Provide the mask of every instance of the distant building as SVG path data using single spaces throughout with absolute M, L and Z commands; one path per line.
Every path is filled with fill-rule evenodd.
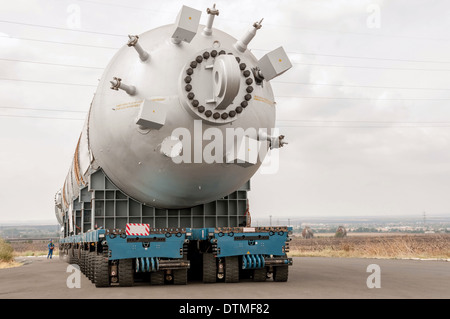
M 306 226 L 303 230 L 302 233 L 302 237 L 306 239 L 313 238 L 314 236 L 314 234 L 310 227 Z
M 339 237 L 340 238 L 345 237 L 347 236 L 347 232 L 344 226 L 339 226 L 335 234 L 335 237 Z

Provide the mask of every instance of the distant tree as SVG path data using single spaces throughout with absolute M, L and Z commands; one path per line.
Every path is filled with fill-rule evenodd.
M 309 226 L 307 226 L 303 229 L 302 233 L 302 237 L 306 239 L 312 238 L 314 237 L 314 233 L 313 232 Z
M 344 226 L 339 226 L 337 230 L 336 229 L 335 237 L 340 238 L 346 237 L 347 236 L 347 232 Z

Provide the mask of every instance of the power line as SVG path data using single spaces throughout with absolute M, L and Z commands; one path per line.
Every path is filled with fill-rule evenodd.
M 335 57 L 343 58 L 362 59 L 392 61 L 411 62 L 424 63 L 447 64 L 449 65 L 450 61 L 442 61 L 420 60 L 401 59 L 391 58 L 364 57 L 360 56 L 337 55 L 329 54 L 312 53 L 289 51 L 285 52 L 289 54 L 318 56 Z M 69 45 L 87 47 L 117 50 L 121 47 L 100 46 L 96 45 L 80 44 L 77 43 L 45 40 L 27 38 L 12 36 L 0 36 L 1 37 L 10 38 L 28 41 L 33 41 L 47 43 L 51 43 L 65 45 Z M 266 49 L 251 48 L 250 51 L 262 51 L 266 52 L 271 51 Z M 438 69 L 418 69 L 421 70 L 428 70 L 439 71 Z M 60 29 L 71 31 L 78 31 L 69 29 L 62 28 Z M 371 68 L 378 69 L 378 67 L 360 67 L 363 68 Z M 344 67 L 351 67 L 355 68 L 359 66 L 341 66 Z M 89 31 L 82 31 L 86 33 L 92 33 Z M 329 66 L 333 66 L 338 67 L 338 65 L 326 65 Z M 294 62 L 294 64 L 304 64 L 302 63 L 298 63 Z M 448 71 L 447 69 L 442 71 Z M 118 36 L 124 36 L 122 35 L 117 35 Z
M 382 121 L 360 120 L 321 120 L 301 119 L 277 119 L 277 121 L 284 122 L 302 122 L 325 123 L 373 123 L 380 124 L 378 123 L 389 124 L 450 124 L 450 121 Z
M 449 41 L 449 38 L 434 38 L 423 36 L 396 35 L 394 34 L 379 34 L 373 33 L 355 32 L 351 31 L 333 30 L 331 29 L 329 30 L 312 28 L 296 26 L 283 25 L 275 24 L 265 23 L 265 25 L 269 25 L 277 27 L 296 29 L 317 32 L 338 33 L 343 34 L 347 34 L 359 36 L 365 36 L 388 37 L 400 38 L 411 39 L 429 40 L 438 41 Z
M 340 126 L 332 125 L 280 125 L 277 127 L 292 128 L 450 128 L 450 124 L 448 125 L 431 125 L 427 126 L 423 125 L 417 126 L 402 126 L 396 125 L 398 126 L 386 125 L 363 125 L 359 126 L 355 125 L 353 126 L 347 125 L 349 126 L 339 125 Z
M 426 88 L 396 87 L 374 86 L 347 85 L 341 84 L 314 83 L 291 82 L 289 81 L 278 81 L 277 80 L 270 82 L 273 83 L 292 84 L 309 85 L 315 85 L 338 86 L 353 87 L 376 88 L 400 89 L 426 90 L 450 90 L 450 89 L 430 88 Z M 102 67 L 97 67 L 80 65 L 62 64 L 58 63 L 42 62 L 25 60 L 13 59 L 0 58 L 1 61 L 18 62 L 38 64 L 49 65 L 69 67 L 83 68 L 94 69 L 100 69 L 98 70 L 105 69 Z
M 375 125 L 367 126 L 369 125 L 361 126 L 345 126 L 341 125 L 337 126 L 329 125 L 278 125 L 278 127 L 291 128 L 446 128 L 450 127 L 450 123 L 449 125 L 443 125 L 423 126 L 425 125 L 417 126 L 403 126 L 381 125 L 373 126 Z M 67 120 L 71 120 L 84 121 L 84 118 L 74 118 L 54 117 L 40 116 L 22 115 L 0 114 L 0 118 L 2 117 L 25 118 L 46 119 Z
M 450 126 L 450 121 L 386 121 L 364 120 L 324 120 L 302 119 L 277 119 L 277 122 L 297 122 L 304 123 L 302 122 L 309 123 L 356 123 L 391 124 L 403 125 L 404 124 L 449 124 Z M 4 106 L 0 106 L 0 109 L 14 109 L 23 110 L 42 111 L 59 112 L 63 112 L 82 113 L 86 115 L 87 111 L 58 109 L 36 108 L 20 107 Z
M 87 66 L 79 65 L 63 64 L 44 62 L 32 61 L 26 60 L 12 59 L 0 58 L 1 61 L 15 62 L 19 62 L 35 64 L 50 65 L 57 66 L 70 67 L 81 68 L 96 69 L 100 69 L 98 70 L 105 69 L 100 67 Z
M 44 40 L 27 38 L 11 36 L 0 36 L 1 37 L 15 39 L 27 41 L 31 41 L 38 42 L 56 44 L 68 45 L 86 47 L 96 48 L 107 49 L 112 49 L 116 50 L 120 48 L 118 47 L 114 47 L 102 46 L 94 45 L 82 44 L 67 42 L 54 41 L 48 40 Z
M 417 90 L 438 90 L 449 91 L 450 89 L 440 88 L 428 88 L 406 87 L 398 87 L 380 86 L 376 86 L 354 85 L 338 84 L 326 83 L 317 83 L 299 82 L 295 82 L 279 81 L 276 80 L 271 83 L 291 84 L 305 85 L 324 86 L 350 87 L 369 88 L 373 88 L 392 89 L 396 89 Z
M 346 97 L 323 97 L 313 96 L 315 97 L 308 96 L 282 95 L 278 95 L 275 97 L 282 98 L 309 99 L 322 99 L 345 100 L 363 100 L 386 101 L 410 101 L 408 100 L 415 101 L 445 101 L 450 100 L 450 98 L 384 98 L 380 99 L 376 98 L 368 98 Z M 32 83 L 49 84 L 58 85 L 79 86 L 92 87 L 97 87 L 97 85 L 90 84 L 74 83 L 59 82 L 55 82 L 36 80 L 15 79 L 9 78 L 0 78 L 0 80 L 11 81 L 27 82 Z
M 331 67 L 352 68 L 370 69 L 381 70 L 395 70 L 416 71 L 433 71 L 446 72 L 450 71 L 450 69 L 438 69 L 416 68 L 408 68 L 386 67 L 380 67 L 364 66 L 346 65 L 324 64 L 300 63 L 302 62 L 293 62 L 291 63 L 297 65 L 318 66 Z
M 303 55 L 328 56 L 327 57 L 351 58 L 364 59 L 378 60 L 393 61 L 412 62 L 427 63 L 437 63 L 441 64 L 446 63 L 450 63 L 450 61 L 442 61 L 420 60 L 401 59 L 387 58 L 366 57 L 350 56 L 345 55 L 325 54 L 311 53 L 290 51 L 286 51 L 287 53 Z M 71 29 L 58 27 L 35 24 L 26 23 L 4 20 L 0 20 L 0 22 L 27 26 L 45 28 L 56 29 L 58 30 L 69 31 L 87 33 L 104 35 L 120 37 L 127 37 L 127 35 L 110 33 L 99 32 L 86 30 Z M 263 49 L 252 48 L 251 50 L 262 51 L 269 51 L 271 50 Z M 102 47 L 105 48 L 116 49 L 111 47 Z
M 345 126 L 339 125 L 341 126 L 321 125 L 288 125 L 290 126 L 283 125 L 279 125 L 279 127 L 292 128 L 446 128 L 450 127 L 450 125 L 442 126 Z M 0 114 L 0 118 L 2 117 L 25 118 L 47 119 L 64 120 L 69 120 L 84 121 L 84 118 L 72 118 L 54 117 L 38 116 L 22 115 L 18 115 Z
M 301 55 L 310 55 L 317 56 L 336 57 L 343 58 L 362 59 L 377 60 L 390 61 L 412 62 L 425 63 L 431 63 L 446 64 L 450 63 L 450 61 L 443 61 L 421 60 L 402 59 L 394 58 L 388 58 L 366 57 L 356 56 L 346 55 L 326 54 L 312 53 L 302 52 L 290 51 L 286 51 L 286 53 Z M 251 50 L 269 52 L 267 51 L 271 51 L 267 49 L 262 49 L 252 48 Z
M 299 65 L 318 66 L 332 67 L 351 68 L 373 69 L 382 70 L 396 70 L 419 71 L 433 71 L 446 72 L 450 71 L 450 69 L 438 69 L 416 68 L 403 68 L 381 67 L 360 66 L 348 65 L 319 64 L 300 63 L 294 62 L 292 63 Z M 0 58 L 0 60 L 6 61 L 17 62 L 22 62 L 40 64 L 45 64 L 58 66 L 77 67 L 81 68 L 100 69 L 105 69 L 102 67 L 84 66 L 80 65 L 58 64 L 54 63 L 42 62 L 23 60 Z M 31 39 L 11 37 L 17 39 L 42 42 L 46 42 L 58 44 L 65 44 L 70 45 L 92 47 L 97 48 L 116 49 L 120 48 L 110 47 L 95 46 L 72 43 L 67 43 L 55 41 L 51 41 Z M 291 82 L 271 81 L 277 83 L 297 83 L 295 82 Z
M 120 37 L 127 37 L 127 35 L 108 33 L 92 31 L 76 29 L 71 29 L 59 27 L 42 25 L 36 24 L 27 23 L 12 21 L 4 20 L 0 20 L 1 23 L 5 23 L 19 25 L 20 25 L 43 28 L 53 29 L 65 31 L 70 31 L 74 32 L 87 33 L 94 34 L 111 36 Z
M 438 101 L 446 101 L 450 100 L 450 98 L 381 98 L 371 98 L 349 97 L 330 97 L 310 96 L 280 95 L 276 95 L 276 97 L 283 98 L 305 99 L 321 99 L 342 100 L 363 100 L 384 101 Z
M 61 85 L 78 86 L 97 87 L 97 85 L 83 84 L 77 83 L 73 83 L 55 82 L 42 81 L 34 80 L 14 79 L 8 78 L 0 78 L 0 80 L 12 81 L 27 82 L 33 83 L 50 84 Z
M 289 84 L 312 85 L 338 86 L 345 87 L 356 87 L 373 88 L 396 89 L 401 89 L 422 90 L 450 90 L 450 89 L 430 88 L 411 88 L 389 87 L 367 86 L 345 85 L 336 84 L 314 83 L 287 82 L 278 81 L 277 83 Z M 0 80 L 15 81 L 48 84 L 65 85 L 80 86 L 97 87 L 97 85 L 90 84 L 74 83 L 56 82 L 32 80 L 18 79 L 4 78 L 0 78 Z M 293 98 L 312 98 L 335 99 L 341 99 L 341 98 L 327 97 L 309 97 L 289 96 L 277 95 L 278 97 Z M 434 98 L 428 99 L 406 99 L 402 98 L 400 99 L 388 99 L 391 100 L 449 100 L 447 99 L 432 99 Z M 367 99 L 365 98 L 342 98 L 343 99 Z M 373 99 L 376 100 L 389 100 L 387 99 Z
M 4 114 L 0 114 L 0 117 L 5 117 L 24 118 L 31 118 L 44 119 L 48 119 L 67 120 L 78 120 L 83 121 L 86 119 L 76 118 L 71 118 L 53 117 L 36 116 L 24 115 L 14 115 Z
M 60 112 L 67 112 L 78 113 L 82 113 L 86 114 L 87 112 L 87 111 L 69 110 L 55 109 L 37 108 L 16 107 L 9 106 L 0 106 L 1 109 L 13 109 L 24 110 L 41 111 Z
M 78 0 L 76 1 L 90 3 L 107 6 L 116 7 L 125 8 L 143 11 L 149 11 L 159 13 L 164 13 L 177 14 L 172 12 L 151 9 L 139 7 L 128 6 L 117 4 L 102 3 L 102 2 L 87 0 Z

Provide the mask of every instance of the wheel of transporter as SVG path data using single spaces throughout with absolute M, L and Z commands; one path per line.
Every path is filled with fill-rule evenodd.
M 150 284 L 153 285 L 164 285 L 164 280 L 165 282 L 164 275 L 164 271 L 155 271 L 157 272 L 152 272 L 150 275 Z
M 85 274 L 86 262 L 86 251 L 84 250 L 81 251 L 80 267 L 80 271 L 84 274 Z
M 92 283 L 95 283 L 95 260 L 97 257 L 97 252 L 93 251 L 92 251 L 89 253 L 90 261 L 89 260 L 91 267 L 89 275 L 90 276 L 89 279 Z
M 217 275 L 216 256 L 215 258 L 213 254 L 208 253 L 204 253 L 203 256 L 203 282 L 206 283 L 215 283 L 216 281 Z
M 91 251 L 88 256 L 89 262 L 89 277 L 88 275 L 89 280 L 93 283 L 95 283 L 95 261 L 96 253 L 95 251 Z
M 259 282 L 263 282 L 266 281 L 267 275 L 267 270 L 265 267 L 261 269 L 254 269 L 253 274 L 253 281 Z
M 187 269 L 176 269 L 178 270 L 173 270 L 173 278 L 174 276 L 173 283 L 176 285 L 186 285 L 187 283 Z
M 75 256 L 74 249 L 72 248 L 70 248 L 68 254 L 68 263 L 71 264 L 75 264 Z
M 88 279 L 90 279 L 91 263 L 91 257 L 90 259 L 91 254 L 88 250 L 86 253 L 85 261 L 86 259 L 86 265 L 85 274 Z
M 273 274 L 273 280 L 276 282 L 286 282 L 288 279 L 288 270 L 289 270 L 287 265 L 282 265 L 284 266 L 280 266 L 274 267 Z
M 131 259 L 121 259 L 119 262 L 118 268 L 119 286 L 126 287 L 128 287 L 133 286 L 134 282 L 134 277 L 133 260 Z
M 75 262 L 79 267 L 81 264 L 81 252 L 82 252 L 81 248 L 77 248 L 75 252 L 75 258 L 76 258 Z
M 239 282 L 239 265 L 238 256 L 232 256 L 228 257 L 225 257 L 225 282 L 228 283 L 234 283 Z
M 96 256 L 95 261 L 96 266 L 95 267 L 96 270 L 94 276 L 95 274 L 95 283 L 96 287 L 106 287 L 110 286 L 110 276 L 109 261 L 107 255 L 103 254 L 100 254 Z

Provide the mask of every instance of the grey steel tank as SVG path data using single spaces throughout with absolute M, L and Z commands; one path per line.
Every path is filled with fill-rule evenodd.
M 224 32 L 212 27 L 214 19 L 220 14 L 215 6 L 207 9 L 207 25 L 199 25 L 202 12 L 183 5 L 174 23 L 154 29 L 139 35 L 130 35 L 129 40 L 114 56 L 104 71 L 75 151 L 74 158 L 63 187 L 56 195 L 56 214 L 59 222 L 73 199 L 78 197 L 80 188 L 89 184 L 89 174 L 101 168 L 115 186 L 132 198 L 145 204 L 163 208 L 179 208 L 190 207 L 218 199 L 236 190 L 254 175 L 269 149 L 284 146 L 284 136 L 270 136 L 275 124 L 276 105 L 269 81 L 293 66 L 281 46 L 258 59 L 246 48 L 261 27 L 262 20 L 253 24 L 241 39 L 236 39 Z

